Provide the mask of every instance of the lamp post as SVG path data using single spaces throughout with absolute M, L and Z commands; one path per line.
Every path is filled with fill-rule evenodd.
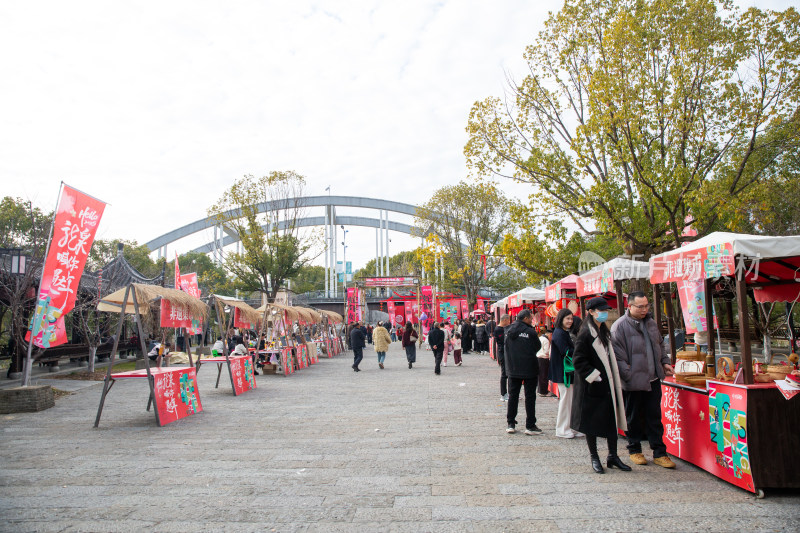
M 345 298 L 346 296 L 347 272 L 346 249 L 347 248 L 346 243 L 346 235 L 348 232 L 348 230 L 345 230 L 343 225 L 340 226 L 343 232 L 343 240 L 341 244 L 343 245 L 343 290 L 345 293 Z

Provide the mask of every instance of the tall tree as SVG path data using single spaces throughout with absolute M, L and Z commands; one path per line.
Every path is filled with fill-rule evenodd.
M 230 295 L 234 293 L 236 287 L 223 267 L 218 265 L 206 254 L 198 252 L 188 252 L 179 256 L 179 265 L 181 274 L 185 274 L 193 272 L 197 274 L 198 284 L 203 296 L 213 294 Z M 166 263 L 166 272 L 174 272 L 174 259 Z
M 448 290 L 451 286 L 462 287 L 471 306 L 476 303 L 478 290 L 488 285 L 484 277 L 484 257 L 486 262 L 486 278 L 490 278 L 503 262 L 498 247 L 506 230 L 509 217 L 509 201 L 494 184 L 488 183 L 469 184 L 462 181 L 455 185 L 443 187 L 436 191 L 428 201 L 417 208 L 414 224 L 416 233 L 425 238 L 425 246 L 420 250 L 419 257 L 429 274 L 434 273 L 437 258 L 442 262 L 446 275 L 442 288 Z
M 649 255 L 682 244 L 684 224 L 692 224 L 702 236 L 719 226 L 723 206 L 761 182 L 775 158 L 800 140 L 800 121 L 796 112 L 799 94 L 800 22 L 796 9 L 767 13 L 754 8 L 739 13 L 729 0 L 567 0 L 561 10 L 550 15 L 536 41 L 524 51 L 529 72 L 521 82 L 511 82 L 509 99 L 488 98 L 473 105 L 468 122 L 469 140 L 464 150 L 470 167 L 479 176 L 499 174 L 533 186 L 528 209 L 541 226 L 553 218 L 567 219 L 585 235 L 602 235 L 615 239 L 627 253 Z M 783 132 L 782 138 L 763 142 L 771 130 Z M 758 157 L 768 151 L 773 157 Z
M 209 209 L 209 215 L 239 235 L 242 247 L 242 252 L 230 252 L 226 254 L 225 265 L 236 278 L 237 283 L 244 291 L 258 291 L 266 294 L 271 301 L 287 280 L 297 275 L 302 267 L 308 264 L 321 253 L 321 239 L 318 231 L 302 231 L 298 223 L 306 211 L 300 203 L 304 194 L 305 178 L 293 171 L 277 172 L 258 178 L 249 175 L 237 181 L 214 206 Z
M 324 266 L 312 265 L 306 265 L 291 279 L 293 292 L 300 294 L 317 290 L 324 290 L 325 284 L 325 276 L 326 272 Z

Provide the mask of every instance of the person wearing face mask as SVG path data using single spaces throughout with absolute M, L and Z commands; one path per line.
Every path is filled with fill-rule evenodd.
M 626 435 L 628 442 L 627 446 L 631 461 L 638 465 L 646 465 L 647 461 L 642 452 L 642 440 L 647 440 L 653 452 L 653 463 L 666 468 L 675 468 L 675 464 L 667 454 L 663 438 L 664 431 L 661 414 L 661 379 L 673 373 L 670 358 L 662 342 L 658 327 L 650 311 L 650 306 L 646 295 L 640 291 L 633 291 L 628 296 L 629 310 L 611 328 L 614 350 L 622 380 L 628 429 Z
M 586 435 L 593 470 L 599 474 L 605 473 L 599 457 L 597 447 L 597 437 L 607 438 L 608 452 L 606 464 L 608 468 L 618 468 L 623 471 L 630 471 L 631 467 L 623 463 L 617 455 L 618 429 L 627 431 L 627 425 L 620 374 L 611 339 L 611 334 L 606 324 L 609 306 L 603 297 L 596 297 L 589 300 L 586 305 L 587 314 L 578 333 L 573 361 L 575 374 L 571 422 L 572 429 Z

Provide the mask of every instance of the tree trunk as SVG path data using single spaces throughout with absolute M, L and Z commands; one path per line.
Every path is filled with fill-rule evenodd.
M 93 345 L 89 346 L 88 370 L 91 375 L 95 370 L 95 361 L 96 357 L 95 356 L 97 347 Z
M 771 364 L 773 359 L 773 354 L 771 346 L 771 336 L 766 327 L 763 336 L 763 352 L 764 362 L 767 364 Z

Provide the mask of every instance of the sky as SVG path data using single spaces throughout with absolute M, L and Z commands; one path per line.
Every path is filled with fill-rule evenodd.
M 469 177 L 463 153 L 469 110 L 475 101 L 504 94 L 507 75 L 521 80 L 526 70 L 522 57 L 525 46 L 532 43 L 548 13 L 562 3 L 525 0 L 287 1 L 28 1 L 6 0 L 0 4 L 0 178 L 1 194 L 23 198 L 46 210 L 54 209 L 61 180 L 108 203 L 97 238 L 135 240 L 141 243 L 206 216 L 207 209 L 240 177 L 290 169 L 306 177 L 307 195 L 333 194 L 380 198 L 413 204 L 424 203 L 434 190 Z M 375 229 L 350 227 L 347 236 L 347 258 L 358 268 L 375 256 Z M 210 231 L 168 247 L 169 258 L 212 239 Z M 392 231 L 390 253 L 418 246 L 418 240 Z M 781 9 L 798 3 L 784 0 L 741 1 L 739 6 Z M 378 216 L 368 211 L 338 209 L 338 215 Z M 508 182 L 504 185 L 509 194 L 525 193 Z M 393 221 L 411 223 L 409 217 L 391 214 Z M 323 216 L 322 208 L 307 215 Z

